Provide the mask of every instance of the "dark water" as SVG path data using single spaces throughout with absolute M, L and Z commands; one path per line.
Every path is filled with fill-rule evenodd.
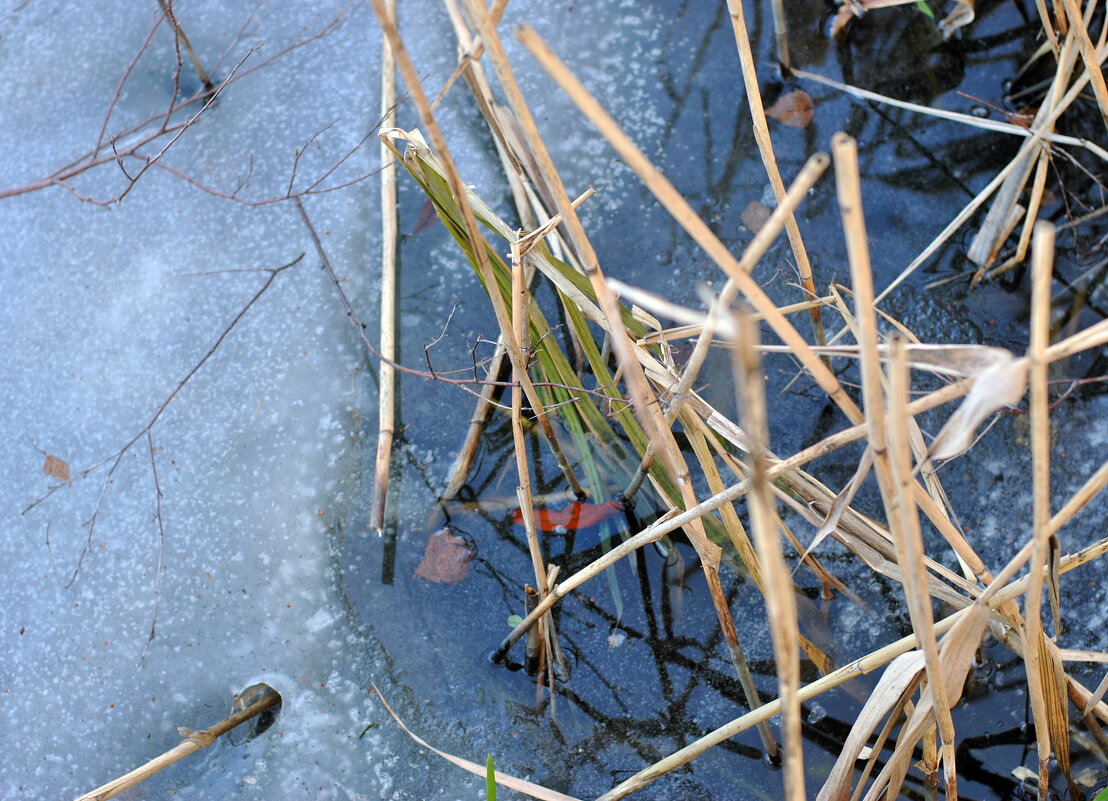
M 376 680 L 410 725 L 435 745 L 479 762 L 492 753 L 498 768 L 580 797 L 593 796 L 749 709 L 733 671 L 692 550 L 678 545 L 687 576 L 650 548 L 562 602 L 556 618 L 573 677 L 552 698 L 523 673 L 488 664 L 484 657 L 510 629 L 509 616 L 523 613 L 522 584 L 533 576 L 522 529 L 510 517 L 516 482 L 510 428 L 501 416 L 490 423 L 459 505 L 435 506 L 473 405 L 472 398 L 450 387 L 404 378 L 388 531 L 383 539 L 366 533 L 365 510 L 353 510 L 337 542 L 336 557 L 351 610 L 364 622 L 382 669 Z M 782 78 L 773 65 L 768 4 L 757 3 L 748 15 L 766 106 L 786 91 L 803 87 L 816 103 L 813 122 L 801 130 L 770 122 L 778 163 L 787 179 L 838 130 L 858 139 L 865 209 L 878 289 L 889 283 L 1016 151 L 1015 139 L 853 100 L 827 87 Z M 747 203 L 765 198 L 767 183 L 752 135 L 730 25 L 722 5 L 671 3 L 651 6 L 658 26 L 634 46 L 647 72 L 623 77 L 618 56 L 602 59 L 610 81 L 645 84 L 649 123 L 629 132 L 735 253 L 752 237 L 739 218 Z M 911 6 L 871 13 L 839 44 L 822 37 L 823 2 L 789 3 L 790 44 L 797 66 L 913 102 L 968 112 L 988 101 L 1002 107 L 1018 68 L 1037 45 L 1031 4 L 981 3 L 975 23 L 944 43 L 927 16 Z M 970 293 L 965 278 L 929 290 L 927 282 L 965 272 L 969 233 L 959 232 L 883 306 L 927 342 L 988 342 L 1020 352 L 1026 345 L 1027 276 L 1021 268 Z M 605 201 L 585 208 L 584 219 L 607 272 L 698 308 L 696 285 L 720 275 L 643 190 L 625 177 L 597 176 Z M 998 644 L 990 644 L 955 714 L 961 796 L 1006 799 L 1018 790 L 1012 770 L 1036 761 L 1020 661 Z M 999 566 L 1024 542 L 1032 515 L 1024 417 L 1006 414 L 972 453 L 943 469 L 942 478 L 972 542 L 991 566 Z M 815 577 L 797 572 L 802 631 L 842 665 L 911 630 L 898 585 L 867 572 L 834 544 L 823 547 L 826 563 L 858 596 L 821 602 Z M 496 336 L 493 315 L 464 266 L 433 278 L 414 266 L 404 271 L 401 293 L 403 360 L 416 365 L 456 303 L 452 334 L 432 351 L 438 367 L 467 365 L 473 342 Z M 751 729 L 640 792 L 638 798 L 777 798 L 781 775 L 764 765 L 758 735 Z M 1056 409 L 1053 418 L 1060 441 L 1053 484 L 1059 504 L 1101 462 L 1107 441 L 1105 400 L 1093 384 Z M 795 371 L 790 361 L 768 361 L 772 448 L 786 455 L 843 426 L 843 418 L 803 379 L 784 392 Z M 876 677 L 868 675 L 806 704 L 805 750 L 809 792 L 820 786 Z M 1097 275 L 1077 280 L 1099 257 L 1097 224 L 1059 237 L 1058 319 L 1078 328 L 1105 313 Z M 832 179 L 827 175 L 798 215 L 819 287 L 849 280 Z M 738 572 L 725 569 L 722 582 L 763 698 L 777 694 L 762 597 Z M 1104 648 L 1106 595 L 1103 566 L 1093 565 L 1066 576 L 1065 648 Z M 447 523 L 475 554 L 470 576 L 454 586 L 413 578 L 429 534 Z M 754 273 L 779 303 L 799 301 L 788 244 L 778 243 Z M 544 554 L 567 575 L 600 553 L 596 531 L 585 531 L 571 544 L 554 532 L 543 541 Z M 444 231 L 435 227 L 406 239 L 400 256 L 405 266 L 435 263 L 451 250 Z M 720 358 L 703 373 L 702 395 L 727 415 L 734 412 L 729 363 Z M 457 797 L 460 776 L 426 756 L 432 768 L 413 767 L 426 798 Z M 1095 186 L 1075 168 L 1061 166 L 1068 192 L 1044 210 L 1055 220 L 1080 200 L 1095 203 Z M 850 447 L 812 465 L 811 472 L 836 490 L 852 473 L 860 450 Z M 1101 536 L 1106 508 L 1096 504 L 1063 534 L 1064 550 L 1073 551 Z M 1105 356 L 1092 354 L 1061 366 L 1058 378 L 1103 374 Z M 552 462 L 533 465 L 542 491 L 564 490 Z M 423 198 L 401 178 L 405 218 L 414 226 Z M 1075 731 L 1075 760 L 1102 771 Z M 858 502 L 862 510 L 877 511 L 876 490 L 868 485 Z M 483 143 L 476 117 L 462 109 L 476 147 Z M 1094 687 L 1101 673 L 1071 666 L 1076 677 Z M 942 423 L 938 412 L 920 420 L 932 435 Z M 919 776 L 912 773 L 904 792 L 922 794 Z M 814 665 L 803 662 L 805 683 L 819 677 Z M 786 517 L 804 542 L 811 529 Z M 538 291 L 554 320 L 551 293 Z M 849 365 L 841 366 L 843 380 L 857 380 Z

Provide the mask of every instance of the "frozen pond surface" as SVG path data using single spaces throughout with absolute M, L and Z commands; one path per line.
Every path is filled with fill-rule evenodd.
M 386 716 L 369 689 L 374 680 L 414 728 L 442 747 L 478 761 L 492 751 L 502 768 L 577 794 L 596 793 L 735 713 L 733 687 L 690 680 L 697 665 L 727 673 L 712 621 L 686 618 L 656 686 L 631 680 L 629 664 L 657 659 L 649 617 L 628 597 L 619 632 L 612 629 L 602 583 L 565 612 L 577 647 L 592 660 L 559 714 L 555 749 L 537 751 L 550 726 L 528 680 L 484 664 L 529 569 L 504 520 L 462 515 L 453 521 L 480 553 L 473 582 L 434 588 L 411 577 L 436 518 L 432 506 L 470 413 L 470 398 L 446 387 L 405 380 L 393 507 L 396 550 L 364 532 L 365 466 L 372 462 L 376 390 L 362 352 L 292 203 L 246 205 L 202 191 L 168 170 L 150 168 L 117 206 L 96 205 L 122 194 L 138 163 L 108 161 L 59 185 L 0 199 L 0 229 L 7 255 L 0 279 L 7 352 L 0 374 L 6 392 L 0 422 L 9 454 L 0 489 L 8 579 L 0 590 L 0 797 L 18 799 L 72 798 L 176 744 L 175 727 L 204 728 L 226 715 L 235 692 L 265 680 L 285 698 L 277 727 L 243 747 L 223 742 L 152 779 L 128 798 L 478 798 L 482 785 L 410 744 Z M 199 54 L 222 80 L 259 43 L 215 105 L 163 156 L 164 164 L 225 195 L 256 202 L 285 194 L 297 149 L 304 147 L 294 191 L 311 184 L 371 131 L 376 121 L 380 32 L 364 6 L 310 10 L 306 4 L 272 2 L 255 15 L 223 4 L 188 1 L 179 8 L 181 23 Z M 748 238 L 738 213 L 765 189 L 744 109 L 721 91 L 735 54 L 726 19 L 646 5 L 578 2 L 530 20 L 566 60 L 738 250 Z M 116 87 L 150 31 L 154 13 L 122 4 L 29 3 L 0 7 L 0 127 L 15 146 L 0 164 L 0 191 L 36 182 L 102 142 L 166 108 L 174 90 L 173 38 L 160 27 L 104 124 Z M 653 209 L 614 157 L 513 45 L 521 81 L 573 190 L 604 180 L 584 214 L 599 246 L 635 280 L 637 263 L 676 299 L 693 303 L 704 258 Z M 496 329 L 468 267 L 440 229 L 432 229 L 405 244 L 400 306 L 402 361 L 418 365 L 454 302 L 461 302 L 454 330 L 435 354 L 443 365 L 465 364 L 469 342 Z M 378 236 L 377 184 L 373 181 L 304 200 L 350 297 L 376 331 Z M 1020 309 L 989 324 L 1006 297 L 993 287 L 968 300 L 942 301 L 911 287 L 895 308 L 921 336 L 1022 347 Z M 924 159 L 874 159 L 872 226 L 898 270 L 941 227 L 934 210 L 965 201 L 957 181 L 933 183 L 930 207 L 908 204 L 892 193 L 887 177 Z M 1007 450 L 989 451 L 988 439 L 966 472 L 968 526 L 1010 548 L 1022 538 L 1010 520 L 1030 518 L 1030 499 Z M 472 105 L 455 89 L 440 113 L 463 174 L 507 217 L 507 197 Z M 1058 409 L 1057 428 L 1084 432 L 1057 467 L 1056 489 L 1068 495 L 1103 457 L 1108 415 L 1102 397 Z M 731 759 L 757 760 L 757 737 L 751 733 L 646 792 L 645 798 L 697 792 L 747 794 Z M 896 127 L 828 94 L 821 128 L 774 133 L 785 173 L 844 125 L 864 142 Z M 434 92 L 454 68 L 453 33 L 437 4 L 402 2 L 402 24 L 424 30 L 406 40 Z M 845 272 L 832 187 L 824 182 L 810 201 L 820 285 Z M 773 442 L 783 453 L 816 434 L 821 401 L 796 394 Z M 1075 623 L 1077 647 L 1103 647 L 1104 583 L 1081 576 L 1085 601 L 1102 617 Z M 683 728 L 658 732 L 651 718 L 616 727 L 651 692 Z M 339 185 L 377 166 L 374 137 L 322 185 Z M 836 612 L 859 633 L 842 656 L 885 637 L 856 608 Z M 752 661 L 772 658 L 758 612 L 742 635 Z M 490 444 L 480 473 L 490 494 L 510 495 L 514 476 L 497 485 L 498 453 Z M 423 200 L 401 174 L 402 231 L 412 232 Z M 815 69 L 829 57 L 825 44 L 800 29 Z M 71 483 L 43 472 L 48 455 L 67 463 Z M 756 602 L 752 589 L 733 579 L 726 588 L 737 602 Z M 767 772 L 755 781 L 775 797 L 778 778 Z M 442 609 L 479 609 L 443 625 Z M 194 71 L 184 67 L 182 92 L 196 90 Z M 593 687 L 625 671 L 628 686 Z M 661 567 L 651 554 L 640 569 L 653 578 Z M 760 686 L 772 693 L 769 669 L 759 671 Z M 785 249 L 770 257 L 787 270 Z M 977 177 L 976 162 L 958 180 Z

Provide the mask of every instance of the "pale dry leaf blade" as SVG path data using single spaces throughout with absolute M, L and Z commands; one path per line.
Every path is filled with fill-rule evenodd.
M 988 417 L 1002 408 L 1013 406 L 1022 398 L 1027 384 L 1028 368 L 1026 362 L 1014 360 L 1006 364 L 996 364 L 986 369 L 978 375 L 962 403 L 947 421 L 933 442 L 927 458 L 937 460 L 949 459 L 964 453 L 972 443 L 978 426 Z
M 1082 716 L 1088 715 L 1092 710 L 1104 697 L 1108 689 L 1108 672 L 1104 677 L 1096 689 L 1092 694 L 1082 711 Z
M 948 701 L 953 707 L 960 699 L 973 659 L 991 615 L 990 606 L 979 602 L 970 607 L 940 642 L 940 665 L 946 686 Z M 911 718 L 899 734 L 894 752 L 874 782 L 866 796 L 867 801 L 875 800 L 886 787 L 892 787 L 894 796 L 910 765 L 915 747 L 929 726 L 934 724 L 934 700 L 932 691 L 925 688 Z
M 797 563 L 798 567 L 810 553 L 839 526 L 843 514 L 852 502 L 863 481 L 868 474 L 873 464 L 873 451 L 871 447 L 867 447 L 864 451 L 857 468 L 851 479 L 835 498 L 824 521 L 814 536 L 811 542 Z
M 817 797 L 817 801 L 844 801 L 849 798 L 855 763 L 868 740 L 881 721 L 898 702 L 907 688 L 924 668 L 924 657 L 920 651 L 910 651 L 897 657 L 889 663 L 853 725 L 836 762 Z

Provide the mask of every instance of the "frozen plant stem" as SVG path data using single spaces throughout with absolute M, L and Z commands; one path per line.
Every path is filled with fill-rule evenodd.
M 181 727 L 177 730 L 185 739 L 175 747 L 132 771 L 80 797 L 75 801 L 105 801 L 132 787 L 172 764 L 193 753 L 212 744 L 216 739 L 242 723 L 271 708 L 280 703 L 281 695 L 267 686 L 267 692 L 260 698 L 240 711 L 235 713 L 208 729 L 201 731 L 195 731 Z
M 380 142 L 382 234 L 380 352 L 388 361 L 382 361 L 380 367 L 379 414 L 379 428 L 369 526 L 381 534 L 383 528 L 394 430 L 396 373 L 389 361 L 395 361 L 395 329 L 397 213 L 396 164 L 391 151 L 385 143 Z M 387 129 L 395 126 L 395 63 L 388 38 L 384 35 L 382 45 L 381 105 L 383 127 Z M 395 18 L 395 0 L 386 0 L 386 11 Z

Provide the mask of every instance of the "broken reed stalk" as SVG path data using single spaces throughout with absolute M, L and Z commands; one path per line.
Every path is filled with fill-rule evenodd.
M 776 161 L 760 91 L 741 0 L 726 0 L 731 19 L 756 140 L 762 161 L 779 206 L 785 195 L 784 185 Z M 820 296 L 815 287 L 810 261 L 794 215 L 789 214 L 786 220 L 786 228 L 803 287 L 809 299 Z M 784 11 L 780 0 L 773 0 L 773 8 L 779 60 L 787 74 L 790 68 L 785 30 Z M 826 344 L 826 337 L 819 307 L 811 307 L 810 313 L 814 336 L 817 344 Z
M 845 392 L 832 372 L 797 331 L 753 278 L 744 270 L 726 247 L 665 177 L 645 156 L 553 52 L 546 45 L 534 30 L 525 25 L 517 31 L 518 38 L 532 55 L 578 107 L 671 215 L 727 275 L 735 280 L 740 290 L 756 311 L 760 312 L 775 334 L 794 351 L 794 355 L 810 372 L 817 385 L 839 406 L 854 424 L 862 421 L 861 412 Z
M 791 72 L 791 66 L 787 38 L 787 27 L 784 6 L 782 0 L 772 0 L 771 5 L 773 15 L 775 44 L 778 61 L 784 75 L 788 77 Z
M 512 335 L 512 323 L 502 297 L 496 289 L 497 284 L 487 254 L 481 245 L 484 241 L 477 227 L 477 223 L 466 193 L 466 188 L 458 172 L 444 137 L 423 91 L 419 77 L 394 23 L 383 5 L 383 0 L 370 0 L 376 15 L 389 40 L 409 93 L 444 171 L 447 182 L 462 217 L 463 226 L 469 241 L 473 243 L 473 258 L 478 274 L 485 285 L 506 345 L 516 379 L 521 385 L 561 471 L 577 497 L 585 497 L 585 492 L 566 458 L 536 390 L 527 372 L 527 365 L 520 361 L 519 346 Z
M 1050 517 L 1049 500 L 1050 484 L 1048 364 L 1044 356 L 1050 335 L 1050 293 L 1054 236 L 1053 226 L 1045 221 L 1037 224 L 1032 245 L 1032 280 L 1029 387 L 1032 436 L 1033 504 L 1032 552 L 1028 577 L 1030 589 L 1025 602 L 1025 621 L 1023 629 L 1024 655 L 1039 758 L 1038 785 L 1040 799 L 1046 799 L 1049 780 L 1049 761 L 1051 749 L 1039 642 L 1043 637 L 1041 617 L 1041 599 L 1044 563 L 1047 555 Z
M 79 797 L 76 801 L 105 801 L 132 787 L 184 757 L 210 745 L 219 737 L 228 732 L 240 724 L 273 707 L 281 701 L 281 695 L 269 687 L 261 698 L 206 730 L 198 731 L 182 728 L 177 730 L 186 739 L 170 750 L 121 777 Z
M 888 418 L 896 429 L 897 443 L 890 454 L 886 425 L 872 275 L 863 211 L 855 140 L 840 131 L 831 140 L 835 162 L 837 191 L 855 298 L 855 315 L 859 340 L 862 389 L 874 467 L 901 570 L 911 621 L 924 655 L 929 686 L 935 698 L 935 710 L 942 740 L 948 795 L 957 799 L 954 771 L 954 732 L 931 616 L 931 598 L 926 586 L 923 548 L 914 498 L 916 485 L 912 473 L 912 458 L 908 443 L 907 416 Z M 907 388 L 898 385 L 893 392 L 904 392 L 903 405 L 906 414 Z M 890 455 L 899 459 L 899 476 L 895 471 Z
M 954 801 L 958 798 L 955 753 L 955 734 L 944 674 L 941 666 L 932 610 L 932 601 L 923 578 L 926 574 L 925 553 L 918 512 L 914 499 L 913 459 L 909 436 L 909 415 L 907 409 L 911 385 L 904 340 L 897 336 L 893 342 L 893 358 L 890 364 L 889 412 L 887 416 L 890 476 L 895 503 L 894 507 L 886 509 L 891 529 L 896 539 L 898 558 L 903 566 L 904 583 L 913 629 L 917 635 L 924 655 L 927 680 L 934 697 L 934 707 L 940 742 L 933 745 L 943 764 L 946 798 Z
M 747 313 L 739 310 L 735 322 L 737 334 L 734 352 L 736 371 L 737 402 L 743 410 L 743 426 L 750 441 L 751 489 L 747 499 L 749 517 L 765 578 L 765 593 L 781 703 L 785 746 L 784 771 L 785 798 L 789 801 L 801 801 L 805 798 L 801 711 L 799 698 L 800 674 L 796 603 L 791 573 L 785 561 L 775 523 L 776 516 L 767 476 L 768 426 L 762 365 L 756 349 L 759 342 L 758 328 Z
M 380 352 L 387 360 L 396 361 L 395 335 L 397 226 L 397 195 L 395 158 L 382 141 L 379 146 L 382 165 L 380 191 L 382 231 L 381 291 L 380 298 Z M 380 379 L 378 413 L 379 429 L 374 474 L 373 492 L 368 525 L 380 534 L 383 530 L 395 420 L 395 396 L 396 374 L 391 364 L 381 361 L 380 366 Z M 382 48 L 381 96 L 382 128 L 389 129 L 395 126 L 395 61 L 387 36 L 383 35 Z M 395 18 L 397 0 L 385 0 L 385 8 L 390 17 Z

